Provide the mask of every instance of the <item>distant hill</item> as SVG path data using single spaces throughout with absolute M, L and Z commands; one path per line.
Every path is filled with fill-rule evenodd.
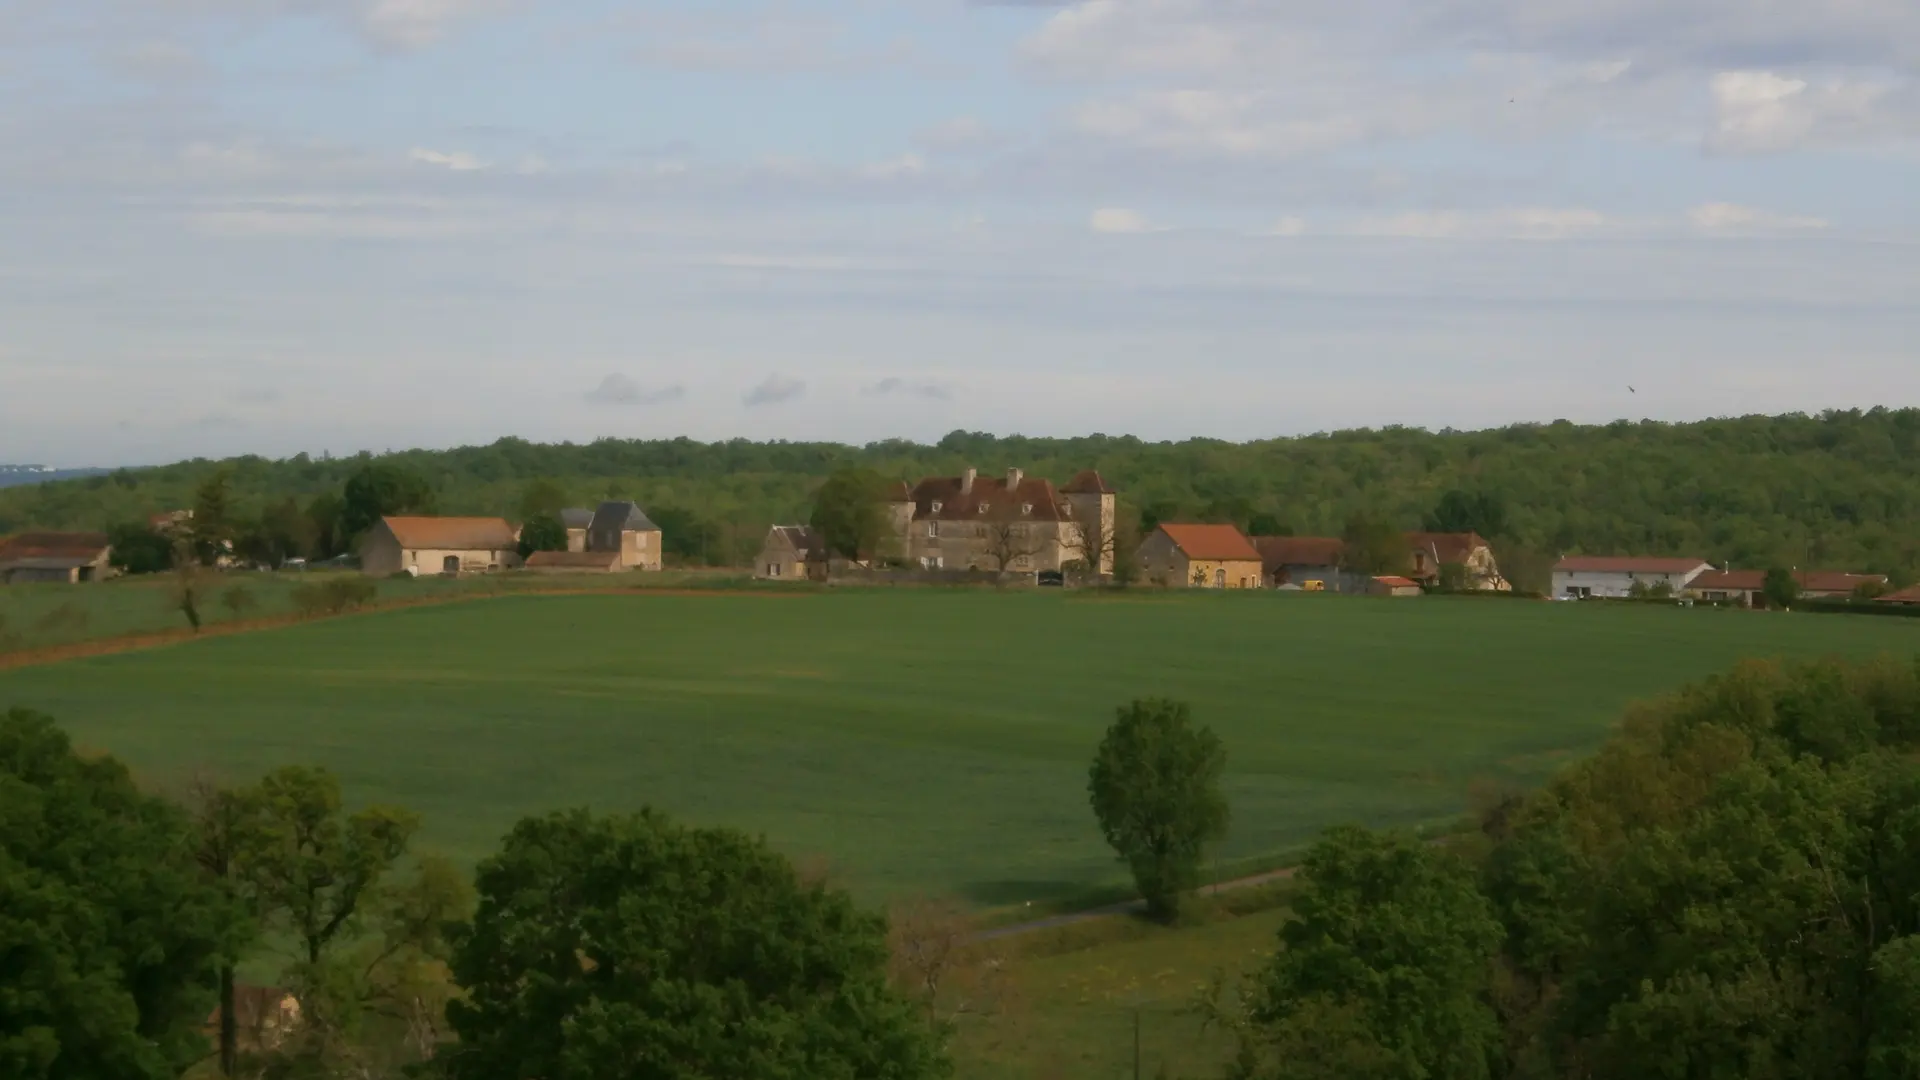
M 1907 579 L 1920 572 L 1920 409 L 1878 409 L 1814 415 L 1754 416 L 1684 423 L 1524 424 L 1482 431 L 1356 430 L 1238 443 L 1207 439 L 1151 443 L 1127 435 L 1045 439 L 955 431 L 931 445 L 896 440 L 856 446 L 828 443 L 605 439 L 586 444 L 541 445 L 510 437 L 486 446 L 406 451 L 381 458 L 429 481 L 441 512 L 517 515 L 530 483 L 550 480 L 569 506 L 590 506 L 607 497 L 636 498 L 664 528 L 671 554 L 737 564 L 750 562 L 770 524 L 805 521 L 813 489 L 838 466 L 862 466 L 894 479 L 955 474 L 970 465 L 991 476 L 1011 466 L 1063 483 L 1081 469 L 1097 468 L 1132 511 L 1160 520 L 1262 521 L 1302 536 L 1335 534 L 1360 510 L 1406 529 L 1420 528 L 1449 490 L 1485 496 L 1502 508 L 1494 543 L 1509 577 L 1544 586 L 1544 566 L 1564 552 L 1690 556 L 1752 568 L 1783 566 L 1886 572 Z M 0 533 L 27 527 L 101 528 L 192 505 L 197 484 L 226 469 L 239 513 L 340 492 L 347 477 L 371 458 L 300 457 L 278 461 L 256 457 L 183 463 L 0 490 Z
M 110 470 L 94 468 L 56 469 L 38 465 L 12 465 L 0 464 L 0 488 L 90 477 L 107 474 Z

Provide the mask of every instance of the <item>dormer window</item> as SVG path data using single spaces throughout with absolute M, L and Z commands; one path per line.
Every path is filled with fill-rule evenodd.
M 930 509 L 931 513 L 939 513 L 942 509 L 942 502 L 936 500 L 931 502 Z
M 984 514 L 988 512 L 989 508 L 989 504 L 985 502 L 978 503 L 978 512 Z
M 1033 508 L 1033 504 L 1029 503 L 1022 504 L 1022 514 L 1029 516 L 1032 514 Z

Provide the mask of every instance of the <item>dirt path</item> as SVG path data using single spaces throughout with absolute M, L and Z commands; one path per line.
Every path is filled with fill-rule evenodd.
M 1064 927 L 1116 916 L 1145 913 L 1145 903 L 1141 900 L 1133 900 L 1067 914 L 1057 915 L 982 931 L 974 935 L 972 940 L 979 942 L 999 940 L 1033 932 Z M 1295 877 L 1296 868 L 1289 867 L 1221 882 L 1202 888 L 1198 895 L 1213 896 L 1222 892 L 1255 887 Z

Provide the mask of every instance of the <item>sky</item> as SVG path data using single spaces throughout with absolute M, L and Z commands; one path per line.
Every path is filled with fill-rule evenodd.
M 949 430 L 1247 439 L 1360 426 L 1482 427 L 1521 421 L 1663 419 L 1920 403 L 1920 3 L 1900 0 L 645 0 L 0 0 L 0 460 L 73 466 L 485 443 L 507 434 L 543 441 L 665 437 L 932 441 Z

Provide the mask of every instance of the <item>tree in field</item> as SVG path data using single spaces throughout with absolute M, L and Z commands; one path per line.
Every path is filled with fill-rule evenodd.
M 1283 946 L 1255 981 L 1242 1038 L 1246 1048 L 1238 1076 L 1250 1080 L 1311 1080 L 1357 1077 L 1482 1080 L 1498 1072 L 1503 1048 L 1501 1027 L 1488 998 L 1494 958 L 1505 935 L 1469 864 L 1452 854 L 1407 837 L 1343 827 L 1329 832 L 1314 848 L 1299 871 L 1302 884 L 1280 936 Z
M 522 526 L 519 541 L 519 551 L 523 559 L 540 551 L 566 551 L 568 547 L 568 537 L 566 527 L 558 516 L 543 516 L 527 519 Z
M 201 562 L 210 565 L 230 551 L 240 524 L 233 503 L 231 488 L 231 473 L 224 468 L 216 471 L 200 484 L 195 493 L 191 530 L 194 551 Z
M 432 512 L 435 502 L 433 489 L 425 479 L 398 466 L 370 461 L 349 477 L 343 489 L 337 541 L 344 545 L 367 531 L 384 516 Z
M 447 862 L 432 858 L 418 859 L 410 872 L 405 861 L 418 818 L 404 809 L 376 806 L 349 813 L 344 809 L 337 780 L 324 769 L 287 766 L 236 796 L 249 814 L 237 844 L 236 873 L 263 924 L 288 941 L 294 956 L 279 976 L 301 1005 L 301 1019 L 294 1039 L 268 1056 L 282 1065 L 324 1070 L 359 1069 L 409 1055 L 415 1061 L 432 1057 L 438 1046 L 437 1025 L 450 989 L 437 970 L 448 955 L 443 929 L 472 910 L 466 884 Z
M 1785 568 L 1777 567 L 1768 570 L 1764 576 L 1761 593 L 1768 607 L 1777 610 L 1786 610 L 1792 607 L 1799 601 L 1801 592 L 1799 582 L 1794 572 Z
M 529 1077 L 607 1080 L 737 1077 L 796 1080 L 819 1077 L 920 1079 L 948 1072 L 935 1036 L 889 984 L 885 920 L 860 912 L 845 893 L 801 882 L 790 863 L 756 840 L 730 830 L 685 828 L 652 811 L 616 818 L 576 811 L 523 820 L 478 871 L 479 908 L 472 922 L 458 932 L 452 968 L 465 996 L 448 1007 L 460 1044 L 440 1061 L 454 1080 L 518 1080 Z
M 890 535 L 884 502 L 886 482 L 879 474 L 867 469 L 843 468 L 833 473 L 815 494 L 810 523 L 831 553 L 850 560 L 868 559 L 881 550 Z
M 192 826 L 179 809 L 137 790 L 124 767 L 110 758 L 79 756 L 48 717 L 16 708 L 0 715 L 0 959 L 0 1075 L 47 1080 L 170 1080 L 207 1055 L 202 1023 L 215 999 L 216 971 L 245 944 L 246 924 L 195 866 Z
M 111 560 L 114 566 L 129 574 L 160 573 L 172 568 L 175 547 L 169 539 L 153 529 L 147 522 L 141 521 L 115 527 L 109 531 L 109 539 L 112 546 Z
M 208 588 L 208 576 L 199 559 L 195 543 L 186 537 L 180 537 L 174 542 L 173 577 L 167 597 L 169 606 L 179 611 L 187 621 L 193 632 L 197 634 L 203 624 L 200 608 Z
M 305 515 L 312 529 L 311 554 L 318 558 L 330 558 L 345 552 L 349 538 L 344 528 L 345 503 L 341 495 L 331 492 L 323 492 L 315 497 L 306 508 Z
M 1220 786 L 1226 759 L 1224 745 L 1210 729 L 1194 724 L 1187 704 L 1161 699 L 1144 699 L 1121 708 L 1098 749 L 1089 777 L 1090 802 L 1105 839 L 1128 865 L 1152 916 L 1166 921 L 1177 914 L 1181 896 L 1197 886 L 1207 849 L 1225 836 L 1230 812 Z
M 1444 494 L 1433 511 L 1426 516 L 1424 523 L 1428 532 L 1455 533 L 1475 532 L 1484 538 L 1495 539 L 1503 537 L 1508 529 L 1505 505 L 1499 497 L 1488 493 L 1469 493 L 1455 488 Z
M 1411 570 L 1411 555 L 1405 535 L 1389 521 L 1363 513 L 1358 513 L 1349 518 L 1342 535 L 1344 545 L 1342 558 L 1346 568 L 1369 576 L 1404 575 Z

